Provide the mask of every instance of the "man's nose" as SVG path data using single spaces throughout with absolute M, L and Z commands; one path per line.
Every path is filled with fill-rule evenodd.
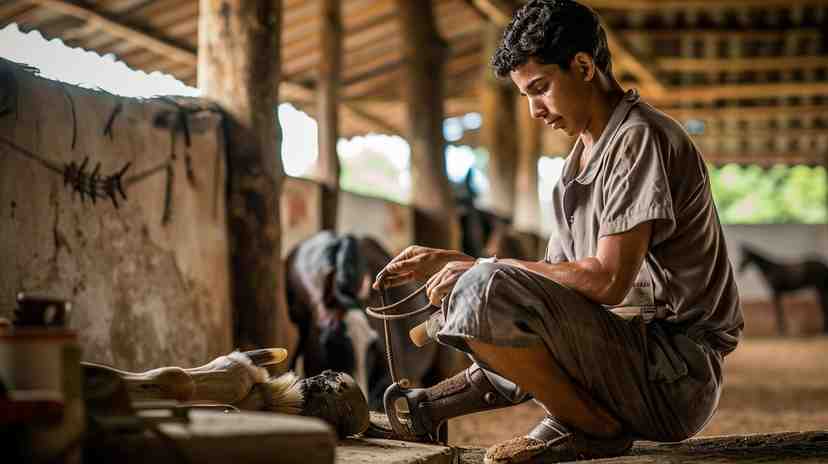
M 530 97 L 529 100 L 529 105 L 530 115 L 535 118 L 539 119 L 544 117 L 548 112 L 545 106 L 538 98 L 534 98 Z

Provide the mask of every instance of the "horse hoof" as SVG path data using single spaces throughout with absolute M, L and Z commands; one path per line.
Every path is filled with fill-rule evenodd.
M 300 381 L 300 386 L 304 399 L 302 411 L 302 415 L 317 417 L 326 421 L 334 428 L 340 438 L 365 432 L 369 425 L 369 411 L 366 399 L 360 388 L 351 376 L 345 373 L 326 370 L 320 374 Z

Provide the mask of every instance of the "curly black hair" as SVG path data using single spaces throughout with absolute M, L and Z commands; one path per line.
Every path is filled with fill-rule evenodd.
M 498 77 L 502 78 L 532 58 L 543 64 L 556 64 L 566 71 L 576 53 L 585 52 L 592 56 L 598 69 L 608 74 L 611 73 L 611 59 L 605 32 L 596 13 L 588 7 L 571 0 L 531 0 L 517 11 L 504 31 L 501 43 L 496 50 L 491 60 L 491 65 Z

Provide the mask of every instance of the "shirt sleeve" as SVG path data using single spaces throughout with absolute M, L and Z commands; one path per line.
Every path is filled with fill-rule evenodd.
M 645 125 L 636 125 L 626 129 L 618 145 L 618 149 L 610 159 L 609 171 L 603 186 L 604 208 L 600 215 L 599 237 L 627 232 L 643 222 L 654 221 L 652 244 L 657 245 L 670 236 L 675 229 L 675 221 L 672 198 L 664 161 L 665 148 L 652 128 Z
M 549 238 L 547 242 L 546 251 L 543 260 L 547 263 L 553 264 L 557 263 L 566 262 L 567 260 L 565 253 L 564 253 L 561 241 L 556 233 L 553 233 Z

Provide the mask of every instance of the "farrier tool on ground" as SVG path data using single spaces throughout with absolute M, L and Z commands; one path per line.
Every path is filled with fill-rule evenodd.
M 387 417 L 391 428 L 398 438 L 416 441 L 425 441 L 446 443 L 447 439 L 447 428 L 432 425 L 420 412 L 420 404 L 424 399 L 422 388 L 411 388 L 408 379 L 398 377 L 390 339 L 390 330 L 389 321 L 410 318 L 426 312 L 439 310 L 440 308 L 429 303 L 422 307 L 408 312 L 393 314 L 384 314 L 389 311 L 398 309 L 403 305 L 426 290 L 425 284 L 399 301 L 391 304 L 387 304 L 387 289 L 383 285 L 380 290 L 380 300 L 382 306 L 375 308 L 367 307 L 366 311 L 369 316 L 383 320 L 386 349 L 386 356 L 392 383 L 385 391 L 383 401 Z M 424 346 L 429 340 L 426 331 L 427 321 L 412 328 L 408 335 L 417 346 Z M 385 271 L 381 271 L 375 281 L 382 282 Z M 402 405 L 407 406 L 407 411 L 401 409 Z

